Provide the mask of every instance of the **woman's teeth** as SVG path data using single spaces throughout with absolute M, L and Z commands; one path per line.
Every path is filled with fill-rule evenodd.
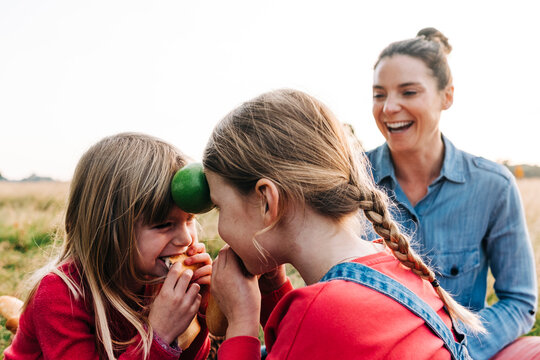
M 405 122 L 400 122 L 386 123 L 386 125 L 389 131 L 392 132 L 399 132 L 404 131 L 410 127 L 414 123 L 411 121 L 403 121 Z

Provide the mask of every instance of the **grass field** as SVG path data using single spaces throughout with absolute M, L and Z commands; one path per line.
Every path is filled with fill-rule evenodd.
M 17 183 L 0 182 L 0 295 L 14 295 L 22 298 L 26 290 L 23 285 L 25 277 L 48 260 L 52 252 L 55 236 L 62 224 L 62 220 L 69 184 L 57 182 Z M 518 179 L 518 184 L 523 199 L 530 236 L 535 252 L 537 268 L 537 276 L 540 272 L 540 178 Z M 206 243 L 208 250 L 214 258 L 223 243 L 217 235 L 217 215 L 214 211 L 199 217 L 201 225 L 200 239 Z M 0 359 L 3 359 L 3 351 L 10 342 L 13 336 L 4 328 L 5 319 L 0 318 Z M 291 267 L 289 273 L 296 285 L 301 285 L 302 281 Z M 537 314 L 537 320 L 535 326 L 530 334 L 540 335 L 540 318 Z

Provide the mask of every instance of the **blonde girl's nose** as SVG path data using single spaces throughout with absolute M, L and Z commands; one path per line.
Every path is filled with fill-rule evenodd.
M 177 227 L 172 240 L 171 242 L 176 246 L 190 246 L 193 241 L 193 237 L 189 227 L 187 223 L 182 223 Z

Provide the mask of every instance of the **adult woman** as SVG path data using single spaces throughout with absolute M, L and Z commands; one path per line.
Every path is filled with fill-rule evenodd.
M 440 282 L 461 304 L 479 312 L 488 333 L 481 336 L 472 336 L 468 339 L 470 355 L 476 359 L 489 358 L 532 327 L 537 304 L 537 290 L 533 256 L 518 190 L 513 177 L 504 167 L 492 162 L 466 153 L 456 148 L 439 130 L 440 114 L 452 105 L 454 88 L 446 56 L 451 50 L 447 38 L 436 29 L 428 28 L 420 31 L 416 38 L 393 43 L 383 50 L 374 68 L 373 99 L 373 115 L 386 143 L 368 153 L 375 181 L 387 191 L 397 204 L 394 215 L 416 241 L 418 251 L 430 259 L 430 264 L 440 272 Z M 486 282 L 489 267 L 495 279 L 495 291 L 499 301 L 491 306 L 486 306 Z

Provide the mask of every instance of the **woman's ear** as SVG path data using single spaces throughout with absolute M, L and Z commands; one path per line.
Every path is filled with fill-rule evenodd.
M 454 88 L 453 84 L 449 84 L 443 91 L 443 110 L 445 110 L 449 109 L 452 105 L 453 104 Z
M 269 225 L 273 223 L 277 217 L 278 213 L 280 197 L 278 189 L 274 182 L 265 178 L 261 178 L 263 179 L 258 180 L 255 186 L 255 190 L 258 196 L 260 196 L 261 202 L 261 212 L 264 219 L 265 224 Z

